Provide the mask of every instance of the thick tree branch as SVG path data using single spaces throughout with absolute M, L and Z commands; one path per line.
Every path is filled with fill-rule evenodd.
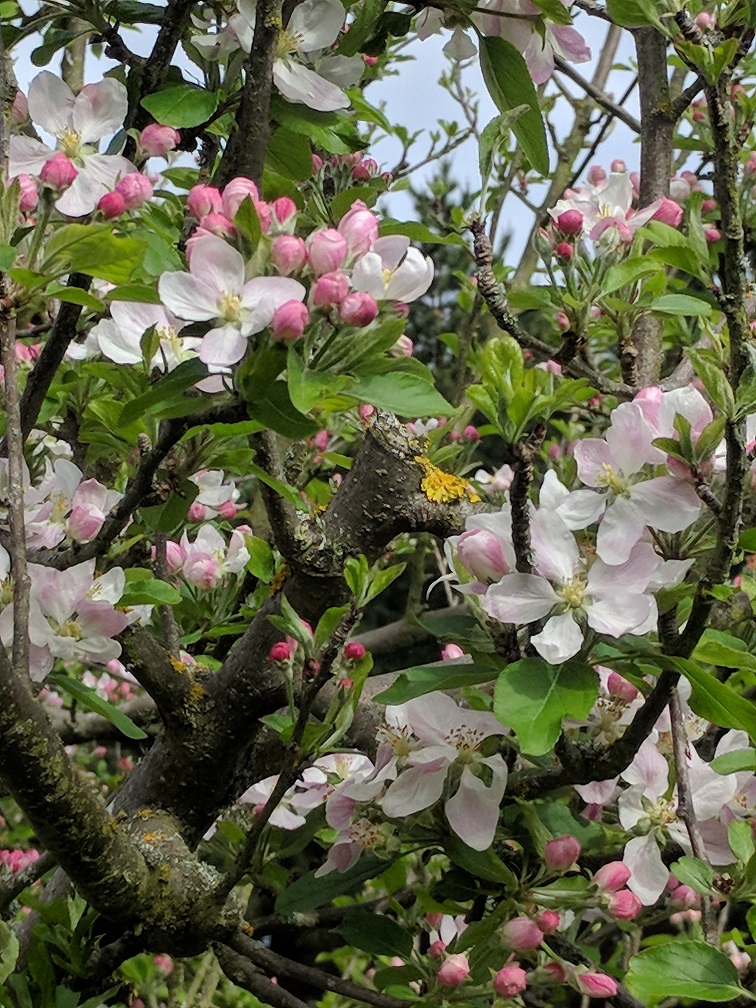
M 277 983 L 275 984 L 246 958 L 225 945 L 218 944 L 214 947 L 217 958 L 225 974 L 233 983 L 255 995 L 262 1003 L 277 1008 L 311 1008 L 308 1004 L 293 995 Z

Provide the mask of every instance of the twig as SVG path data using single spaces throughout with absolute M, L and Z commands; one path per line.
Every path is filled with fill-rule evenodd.
M 318 992 L 330 991 L 346 998 L 372 1005 L 376 1008 L 408 1008 L 409 1002 L 361 986 L 351 981 L 336 977 L 316 968 L 297 963 L 266 948 L 260 943 L 238 931 L 227 943 L 232 949 L 249 960 L 255 965 L 278 977 L 287 977 L 308 985 Z
M 198 685 L 191 670 L 187 669 L 160 646 L 145 628 L 133 626 L 124 631 L 123 640 L 129 659 L 129 668 L 136 679 L 152 698 L 161 716 L 166 723 L 191 727 L 193 722 L 192 713 L 194 706 L 192 702 Z
M 0 909 L 3 909 L 25 889 L 36 881 L 56 864 L 56 860 L 50 853 L 45 851 L 38 859 L 17 873 L 8 881 L 0 886 Z
M 266 975 L 252 965 L 249 960 L 225 945 L 218 944 L 214 947 L 218 960 L 224 973 L 233 983 L 255 995 L 262 1004 L 270 1005 L 274 1008 L 311 1008 L 308 1004 L 290 993 L 278 984 L 274 984 Z
M 556 954 L 566 961 L 578 965 L 583 965 L 595 968 L 595 961 L 585 956 L 580 950 L 561 934 L 552 934 L 545 937 L 544 941 Z M 633 997 L 625 987 L 618 983 L 617 993 L 611 997 L 611 1001 L 615 1003 L 620 1008 L 644 1008 L 644 1004 Z
M 577 72 L 561 57 L 555 55 L 555 65 L 558 70 L 576 84 L 598 104 L 614 117 L 625 124 L 636 134 L 641 134 L 641 123 L 631 115 L 621 106 L 610 99 L 603 91 Z
M 505 295 L 493 272 L 493 251 L 482 221 L 474 218 L 469 225 L 474 237 L 474 252 L 477 268 L 478 288 L 499 328 L 513 336 L 521 345 L 539 355 L 545 360 L 552 359 L 557 350 L 525 331 L 512 313 Z M 585 377 L 601 392 L 614 395 L 622 399 L 630 399 L 635 391 L 627 385 L 603 377 L 581 360 L 574 359 L 565 363 L 565 369 L 577 377 Z
M 674 689 L 670 702 L 670 718 L 677 787 L 677 815 L 684 823 L 694 856 L 710 868 L 710 864 L 696 816 L 687 760 L 687 743 L 685 717 L 678 689 Z M 711 945 L 717 944 L 717 927 L 710 896 L 701 894 L 702 924 L 706 941 Z
M 304 545 L 298 532 L 298 523 L 295 508 L 273 489 L 260 481 L 260 492 L 275 542 L 283 556 L 289 560 L 296 560 L 301 553 Z M 251 435 L 250 442 L 255 452 L 255 460 L 267 475 L 280 482 L 286 482 L 275 435 L 272 431 L 266 430 Z

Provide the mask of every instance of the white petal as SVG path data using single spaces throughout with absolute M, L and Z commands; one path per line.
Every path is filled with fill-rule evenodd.
M 580 555 L 574 535 L 558 515 L 548 511 L 539 510 L 533 516 L 531 524 L 532 543 L 538 572 L 550 580 L 561 584 L 570 580 L 577 572 L 580 562 Z
M 128 110 L 128 99 L 126 87 L 114 78 L 106 78 L 97 83 L 86 85 L 77 95 L 73 105 L 72 118 L 73 127 L 80 136 L 84 143 L 92 143 L 114 133 L 121 128 Z
M 652 479 L 635 485 L 630 489 L 630 500 L 638 507 L 646 524 L 654 528 L 667 532 L 680 532 L 697 519 L 703 505 L 692 487 L 684 481 L 671 476 Z
M 385 295 L 385 286 L 383 278 L 383 263 L 381 257 L 376 253 L 372 251 L 362 256 L 353 266 L 351 281 L 354 290 L 368 293 L 376 300 L 382 300 Z
M 643 533 L 645 526 L 642 514 L 632 501 L 625 498 L 618 498 L 608 505 L 598 529 L 597 540 L 597 555 L 608 565 L 618 565 L 627 561 L 633 548 Z
M 207 321 L 217 317 L 218 313 L 217 295 L 215 291 L 196 276 L 181 271 L 170 271 L 162 274 L 159 279 L 158 290 L 161 300 L 171 312 L 180 318 L 195 321 Z
M 203 338 L 199 353 L 200 360 L 209 365 L 226 366 L 237 363 L 244 356 L 248 343 L 244 336 L 231 323 L 221 327 L 213 329 Z
M 500 755 L 495 766 L 491 761 L 487 761 L 493 770 L 493 780 L 490 788 L 466 766 L 463 770 L 457 792 L 446 802 L 444 807 L 447 820 L 452 829 L 466 845 L 475 850 L 482 851 L 488 849 L 492 844 L 499 818 L 499 806 L 504 794 L 507 778 L 507 769 Z
M 199 239 L 192 248 L 190 271 L 202 282 L 220 294 L 225 293 L 240 296 L 244 284 L 245 274 L 244 260 L 239 252 L 220 237 L 210 234 Z M 192 316 L 181 316 L 191 318 Z
M 664 891 L 669 877 L 669 872 L 662 860 L 653 832 L 644 836 L 631 839 L 625 846 L 623 861 L 632 873 L 627 885 L 639 898 L 644 905 L 649 906 L 654 904 Z
M 281 94 L 290 102 L 300 103 L 319 111 L 335 111 L 349 107 L 349 99 L 343 91 L 300 63 L 280 59 L 275 61 L 273 68 L 273 80 Z
M 568 660 L 578 653 L 583 644 L 583 633 L 578 624 L 570 612 L 552 617 L 548 622 L 542 632 L 532 637 L 531 642 L 540 655 L 551 665 L 560 664 Z
M 434 804 L 441 797 L 449 763 L 439 759 L 435 764 L 413 767 L 406 770 L 391 784 L 382 801 L 382 807 L 385 814 L 391 818 L 403 817 L 414 814 Z
M 601 599 L 588 605 L 585 609 L 588 624 L 596 631 L 617 638 L 632 631 L 647 621 L 650 615 L 656 611 L 656 603 L 652 596 L 624 594 L 618 589 L 616 595 L 610 598 Z
M 286 30 L 300 41 L 300 50 L 307 52 L 329 47 L 336 39 L 344 24 L 345 10 L 339 0 L 306 0 L 297 5 L 292 14 Z
M 53 156 L 54 152 L 44 144 L 34 138 L 23 136 L 11 136 L 9 143 L 9 165 L 8 169 L 9 179 L 21 174 L 38 175 L 46 162 Z
M 490 586 L 482 600 L 482 607 L 486 613 L 501 623 L 526 624 L 547 616 L 559 599 L 552 587 L 546 579 L 534 575 L 517 573 L 504 576 L 498 583 Z
M 59 76 L 48 71 L 41 71 L 31 83 L 28 94 L 28 107 L 30 118 L 53 137 L 70 127 L 75 98 L 70 88 Z

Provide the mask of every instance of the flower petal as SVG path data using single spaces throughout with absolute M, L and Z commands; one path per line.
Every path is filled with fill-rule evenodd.
M 85 85 L 76 97 L 72 109 L 72 125 L 80 136 L 83 143 L 92 143 L 119 130 L 122 126 L 128 110 L 128 99 L 126 87 L 114 78 L 106 78 L 97 83 Z
M 59 76 L 48 71 L 42 71 L 31 82 L 28 93 L 28 110 L 31 119 L 49 134 L 55 137 L 70 127 L 75 99 L 73 93 L 66 83 Z
M 543 631 L 531 638 L 531 642 L 537 651 L 549 664 L 556 665 L 568 660 L 578 653 L 583 644 L 583 632 L 571 613 L 567 612 L 553 617 L 548 621 Z
M 313 71 L 299 63 L 279 59 L 275 61 L 273 68 L 273 80 L 281 94 L 290 102 L 300 103 L 319 111 L 336 111 L 349 106 L 349 99 L 343 91 Z
M 294 8 L 287 27 L 288 33 L 297 38 L 301 51 L 308 52 L 329 47 L 336 39 L 344 24 L 346 14 L 342 3 L 337 0 L 305 0 Z
M 499 755 L 486 761 L 493 771 L 493 779 L 490 788 L 474 774 L 468 766 L 464 767 L 457 792 L 445 803 L 444 809 L 447 820 L 454 833 L 470 848 L 481 851 L 491 848 L 499 818 L 499 806 L 505 791 L 507 779 L 507 766 Z
M 502 623 L 526 624 L 547 616 L 559 600 L 553 588 L 546 579 L 535 575 L 517 573 L 504 576 L 498 583 L 490 586 L 482 600 L 482 607 L 487 614 Z
M 441 797 L 449 763 L 445 760 L 440 759 L 432 763 L 407 769 L 390 785 L 382 802 L 382 807 L 385 814 L 391 818 L 396 818 L 411 815 L 431 806 Z

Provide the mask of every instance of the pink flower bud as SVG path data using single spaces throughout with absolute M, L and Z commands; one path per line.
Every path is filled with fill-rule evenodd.
M 166 563 L 168 570 L 174 573 L 182 568 L 185 558 L 183 551 L 179 543 L 169 540 L 166 543 Z
M 207 516 L 207 510 L 205 506 L 196 500 L 190 506 L 187 516 L 189 520 L 194 522 L 199 521 L 203 521 Z
M 555 318 L 558 325 L 562 330 L 566 330 L 570 328 L 570 321 L 568 317 L 565 312 L 561 311 L 557 311 Z
M 284 662 L 291 658 L 293 651 L 292 646 L 286 642 L 280 641 L 271 646 L 269 653 L 269 660 L 272 662 Z
M 503 945 L 516 951 L 531 951 L 539 947 L 543 939 L 543 933 L 536 923 L 528 917 L 520 916 L 507 922 L 502 929 L 501 933 Z
M 715 22 L 711 14 L 705 11 L 703 11 L 696 15 L 694 20 L 699 29 L 703 31 L 707 31 L 715 27 Z
M 627 167 L 625 161 L 621 159 L 615 159 L 611 162 L 610 169 L 612 173 L 624 173 L 627 171 Z
M 166 954 L 158 954 L 153 957 L 153 963 L 164 975 L 169 975 L 173 972 L 174 966 L 172 958 Z
M 477 443 L 480 439 L 480 434 L 477 428 L 473 425 L 467 425 L 463 430 L 461 434 L 461 439 L 470 443 Z
M 114 189 L 123 197 L 125 206 L 129 210 L 134 209 L 142 205 L 151 198 L 153 191 L 152 185 L 146 176 L 138 172 L 132 172 L 121 178 Z
M 360 643 L 355 641 L 351 641 L 345 646 L 344 655 L 347 660 L 354 661 L 362 659 L 366 653 L 366 648 Z
M 616 919 L 623 920 L 632 920 L 640 914 L 643 908 L 641 901 L 635 894 L 628 889 L 621 889 L 607 895 L 606 904 L 608 913 Z
M 673 227 L 678 227 L 683 217 L 683 210 L 681 206 L 673 200 L 665 196 L 661 199 L 661 204 L 651 219 L 659 221 Z
M 369 404 L 361 404 L 358 409 L 358 413 L 362 421 L 365 422 L 372 416 L 375 411 L 375 407 Z
M 231 500 L 225 501 L 218 505 L 216 509 L 218 516 L 224 520 L 230 520 L 236 515 L 237 507 Z
M 548 841 L 545 846 L 545 863 L 550 870 L 562 872 L 568 870 L 580 856 L 582 848 L 577 838 L 571 835 L 564 835 L 558 838 Z
M 16 177 L 20 190 L 20 199 L 19 208 L 22 213 L 27 213 L 34 210 L 37 207 L 39 200 L 37 185 L 34 179 L 29 174 L 22 174 Z
M 309 444 L 321 452 L 327 450 L 330 435 L 328 429 L 324 429 L 317 432 L 315 436 L 310 440 Z
M 600 890 L 604 892 L 615 892 L 623 888 L 631 877 L 631 871 L 623 862 L 615 861 L 602 866 L 593 876 L 593 880 Z
M 360 256 L 368 252 L 378 237 L 378 220 L 362 200 L 356 200 L 339 222 L 338 229 L 346 240 L 350 256 Z
M 717 204 L 716 200 L 710 198 L 702 201 L 701 208 L 701 212 L 705 214 L 711 212 L 717 208 Z
M 555 910 L 547 909 L 538 914 L 536 922 L 543 934 L 550 934 L 554 932 L 559 928 L 561 921 L 559 913 Z
M 589 167 L 587 174 L 587 179 L 590 184 L 594 186 L 598 185 L 606 179 L 606 172 L 602 166 L 598 165 L 593 165 Z
M 610 674 L 607 680 L 607 691 L 611 697 L 617 698 L 629 703 L 636 699 L 640 694 L 638 689 L 630 682 L 618 673 L 613 671 Z
M 71 538 L 78 542 L 86 542 L 93 538 L 101 528 L 104 521 L 104 515 L 100 512 L 94 511 L 88 507 L 77 505 L 72 510 L 68 518 L 68 531 Z
M 300 338 L 309 320 L 309 313 L 307 308 L 302 302 L 295 300 L 289 300 L 275 310 L 271 324 L 272 336 L 275 341 L 292 342 Z
M 414 348 L 412 340 L 405 334 L 402 334 L 397 340 L 393 346 L 391 347 L 389 352 L 396 357 L 408 357 L 412 356 Z
M 354 686 L 354 680 L 348 677 L 343 677 L 338 681 L 337 685 L 339 689 L 346 690 L 351 690 Z
M 440 939 L 430 944 L 428 951 L 429 956 L 433 959 L 438 960 L 442 958 L 446 948 L 446 944 Z
M 569 261 L 573 257 L 574 251 L 572 246 L 566 242 L 560 242 L 555 246 L 554 251 L 559 258 Z
M 295 202 L 289 196 L 282 196 L 273 201 L 272 206 L 273 215 L 278 224 L 282 225 L 292 222 L 298 212 L 298 208 Z
M 202 217 L 200 221 L 200 227 L 203 233 L 209 233 L 222 238 L 228 238 L 236 235 L 236 229 L 232 221 L 227 218 L 223 213 L 213 211 Z
M 526 989 L 527 985 L 527 975 L 524 969 L 518 965 L 512 964 L 501 968 L 493 979 L 493 989 L 499 996 L 507 998 L 513 998 Z
M 704 235 L 707 242 L 711 243 L 715 243 L 721 239 L 721 232 L 717 228 L 713 227 L 704 227 Z
M 505 556 L 501 540 L 491 532 L 485 529 L 478 528 L 469 530 L 463 533 L 457 542 L 457 554 L 459 561 L 474 578 L 484 584 L 490 584 L 499 581 L 510 569 Z
M 691 195 L 691 186 L 689 181 L 682 177 L 673 177 L 670 181 L 669 188 L 670 194 L 670 198 L 678 203 L 684 202 Z
M 222 209 L 221 192 L 215 187 L 197 184 L 190 190 L 187 200 L 187 209 L 198 221 L 210 213 L 220 213 Z
M 549 983 L 554 984 L 563 984 L 567 981 L 568 975 L 567 971 L 561 963 L 553 961 L 543 965 L 543 972 L 547 975 Z
M 442 965 L 439 970 L 437 976 L 438 983 L 443 986 L 453 987 L 457 987 L 463 984 L 470 972 L 469 962 L 466 955 L 462 953 L 458 953 L 450 956 Z
M 139 146 L 146 156 L 161 156 L 175 149 L 180 140 L 180 135 L 173 127 L 152 123 L 145 127 L 141 132 L 139 138 Z
M 273 263 L 280 274 L 287 276 L 300 272 L 307 261 L 307 249 L 303 239 L 293 235 L 280 235 L 273 240 L 271 250 L 271 256 Z
M 345 297 L 339 307 L 339 315 L 346 324 L 362 328 L 370 324 L 376 317 L 378 313 L 378 305 L 371 295 L 365 292 L 353 292 Z
M 327 307 L 339 304 L 347 295 L 349 291 L 349 280 L 345 273 L 338 271 L 326 273 L 319 277 L 312 288 L 312 295 L 313 305 L 317 307 Z
M 617 994 L 617 983 L 610 977 L 603 973 L 590 971 L 582 972 L 575 971 L 572 976 L 575 987 L 580 993 L 590 998 L 595 997 L 608 998 Z
M 126 208 L 123 196 L 115 191 L 102 196 L 97 204 L 97 208 L 106 219 L 112 219 L 117 217 L 124 213 Z
M 463 657 L 465 653 L 461 647 L 454 643 L 449 643 L 441 650 L 441 660 L 446 661 L 451 661 Z
M 363 59 L 365 66 L 371 68 L 375 66 L 378 61 L 378 57 L 365 54 L 363 54 Z
M 62 152 L 57 152 L 45 162 L 39 173 L 39 177 L 42 183 L 57 191 L 66 189 L 73 183 L 79 172 L 72 160 Z
M 584 220 L 583 214 L 578 209 L 570 209 L 561 213 L 556 219 L 556 225 L 558 229 L 563 235 L 570 236 L 576 235 L 582 232 Z
M 230 220 L 234 219 L 244 199 L 250 197 L 255 205 L 260 202 L 260 198 L 258 188 L 252 180 L 242 177 L 236 177 L 225 186 L 222 192 L 222 211 Z
M 700 895 L 688 885 L 680 884 L 674 889 L 670 895 L 670 901 L 673 906 L 682 909 L 697 908 L 700 904 Z
M 345 260 L 347 252 L 347 243 L 344 237 L 338 230 L 332 228 L 320 230 L 312 234 L 308 241 L 308 262 L 314 274 L 318 276 L 338 270 Z

